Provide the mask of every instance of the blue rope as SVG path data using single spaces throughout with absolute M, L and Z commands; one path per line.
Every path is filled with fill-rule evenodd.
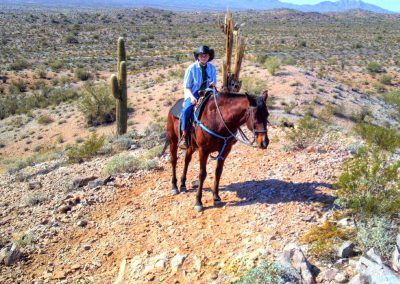
M 222 136 L 215 132 L 209 129 L 200 121 L 199 120 L 196 114 L 196 112 L 194 112 L 193 115 L 195 123 L 198 125 L 205 131 L 209 134 L 213 136 L 221 139 L 224 140 L 224 143 L 221 150 L 220 150 L 219 154 L 216 158 L 211 156 L 212 158 L 217 159 L 224 160 L 223 156 L 222 156 L 229 140 L 230 139 L 236 136 L 236 131 L 234 134 L 227 137 Z

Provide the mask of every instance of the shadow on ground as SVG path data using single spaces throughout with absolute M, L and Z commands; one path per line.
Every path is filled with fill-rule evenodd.
M 240 200 L 227 204 L 230 206 L 245 206 L 257 203 L 264 203 L 273 204 L 291 202 L 303 202 L 324 203 L 331 204 L 335 200 L 334 196 L 323 193 L 320 189 L 324 188 L 333 189 L 333 185 L 328 183 L 314 182 L 296 183 L 275 179 L 268 179 L 270 180 L 258 181 L 249 181 L 237 183 L 234 183 L 220 189 L 221 192 L 227 191 L 232 192 L 236 192 Z

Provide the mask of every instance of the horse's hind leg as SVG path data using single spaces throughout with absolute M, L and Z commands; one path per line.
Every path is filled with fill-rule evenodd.
M 194 151 L 192 147 L 189 147 L 186 151 L 185 155 L 185 159 L 183 173 L 181 179 L 180 192 L 187 192 L 186 183 L 186 179 L 187 175 L 188 167 L 192 158 Z
M 201 199 L 202 199 L 202 192 L 204 181 L 206 177 L 207 173 L 206 170 L 208 155 L 210 154 L 206 153 L 202 152 L 204 151 L 199 150 L 200 171 L 199 176 L 199 187 L 197 188 L 196 199 L 195 210 L 199 212 L 203 210 L 203 207 Z
M 178 191 L 177 184 L 176 172 L 177 160 L 177 154 L 178 146 L 176 141 L 172 141 L 169 146 L 170 147 L 170 151 L 172 170 L 172 175 L 171 184 L 172 188 L 171 190 L 171 194 L 175 195 L 179 193 Z

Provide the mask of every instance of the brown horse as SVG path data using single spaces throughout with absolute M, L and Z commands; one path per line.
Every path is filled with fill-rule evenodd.
M 267 121 L 269 113 L 267 109 L 266 102 L 268 95 L 268 91 L 264 91 L 262 96 L 255 96 L 246 94 L 229 93 L 225 92 L 212 95 L 206 103 L 200 121 L 195 117 L 195 125 L 192 131 L 190 147 L 186 150 L 183 174 L 181 178 L 180 192 L 186 192 L 186 178 L 188 167 L 194 152 L 198 149 L 199 153 L 200 170 L 199 177 L 199 184 L 197 189 L 195 210 L 200 212 L 203 208 L 201 199 L 202 197 L 203 184 L 206 177 L 206 167 L 208 158 L 212 152 L 218 152 L 217 163 L 215 174 L 214 183 L 212 189 L 214 202 L 214 206 L 218 205 L 222 202 L 219 196 L 219 185 L 224 163 L 231 150 L 232 147 L 237 141 L 234 135 L 238 130 L 241 125 L 246 124 L 249 129 L 253 133 L 255 142 L 259 148 L 266 149 L 269 143 L 267 132 Z M 167 143 L 169 143 L 172 168 L 172 194 L 178 194 L 176 173 L 178 142 L 180 137 L 179 120 L 172 113 L 172 107 L 168 114 L 166 131 Z

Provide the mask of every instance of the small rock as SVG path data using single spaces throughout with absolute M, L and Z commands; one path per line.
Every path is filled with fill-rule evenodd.
M 0 256 L 1 254 L 0 258 L 3 258 L 3 261 L 6 266 L 10 266 L 14 264 L 20 259 L 21 255 L 21 253 L 18 248 L 14 243 L 11 248 L 5 248 L 1 251 Z
M 348 279 L 348 278 L 347 274 L 339 273 L 337 273 L 334 279 L 336 282 L 341 283 L 347 283 Z
M 28 189 L 31 190 L 38 189 L 42 188 L 42 186 L 41 182 L 32 181 L 28 183 Z
M 63 205 L 59 207 L 57 211 L 59 213 L 64 213 L 64 214 L 70 211 L 71 211 L 72 207 L 69 205 Z
M 85 220 L 79 220 L 76 224 L 80 227 L 84 227 L 89 223 Z
M 355 225 L 354 221 L 350 218 L 347 217 L 342 219 L 337 222 L 337 226 L 342 228 L 351 227 L 355 227 Z
M 82 248 L 85 250 L 90 250 L 91 248 L 92 247 L 88 244 L 84 244 L 83 246 L 82 244 Z
M 400 270 L 400 253 L 398 245 L 397 247 L 396 245 L 392 255 L 392 259 L 391 261 L 392 267 L 395 271 L 399 272 Z
M 215 271 L 211 273 L 210 278 L 213 280 L 217 279 L 219 275 L 218 271 Z
M 86 186 L 89 182 L 97 179 L 97 177 L 95 176 L 90 176 L 88 177 L 78 177 L 73 180 L 69 188 L 71 189 L 69 190 L 75 190 L 81 187 Z
M 329 282 L 334 280 L 336 276 L 339 272 L 337 269 L 333 268 L 334 269 L 329 269 L 325 271 L 322 272 L 320 276 L 322 279 Z
M 186 255 L 182 255 L 178 254 L 172 258 L 171 261 L 171 269 L 173 273 L 177 272 L 177 270 L 181 267 L 183 263 L 186 258 Z
M 342 258 L 348 258 L 354 255 L 354 244 L 352 242 L 348 241 L 347 241 L 343 243 L 338 250 L 338 256 Z
M 374 261 L 379 264 L 383 264 L 383 261 L 377 249 L 373 248 L 371 248 L 371 249 L 366 252 L 368 253 L 366 253 L 368 257 Z
M 52 279 L 57 280 L 65 279 L 66 278 L 66 274 L 64 272 L 60 271 L 61 272 L 57 272 L 53 274 Z

